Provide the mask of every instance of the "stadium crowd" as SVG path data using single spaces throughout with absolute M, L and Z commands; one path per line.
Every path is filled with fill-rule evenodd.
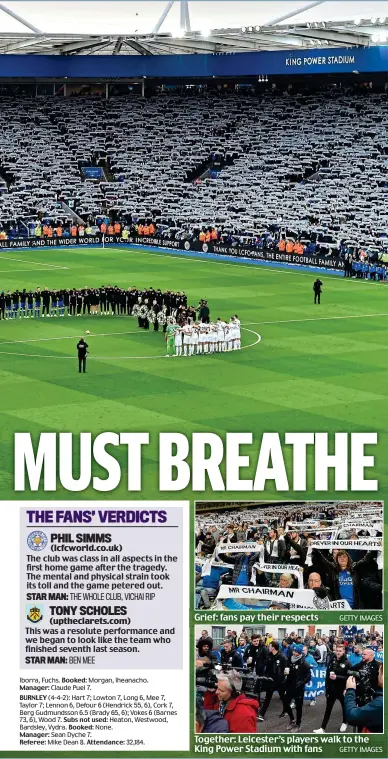
M 295 733 L 303 730 L 303 711 L 307 704 L 314 707 L 321 696 L 325 696 L 325 707 L 320 724 L 314 729 L 315 733 L 325 733 L 330 724 L 331 731 L 345 733 L 350 725 L 357 732 L 383 733 L 383 636 L 377 632 L 366 632 L 355 627 L 344 626 L 340 635 L 307 635 L 303 638 L 293 631 L 282 640 L 276 640 L 269 631 L 263 636 L 243 629 L 238 639 L 235 631 L 228 630 L 222 645 L 217 648 L 207 630 L 203 630 L 196 644 L 196 691 L 197 703 L 196 732 L 255 733 L 265 729 L 266 712 L 277 709 L 280 700 L 281 710 L 278 719 L 289 718 L 283 729 Z M 341 705 L 342 723 L 338 726 L 329 721 L 336 701 Z M 282 721 L 276 729 L 282 731 Z M 274 693 L 279 697 L 273 702 Z
M 197 515 L 196 532 L 196 608 L 224 607 L 229 608 L 248 608 L 239 601 L 250 602 L 256 608 L 289 608 L 295 605 L 310 608 L 342 608 L 361 609 L 382 609 L 382 537 L 383 521 L 381 504 L 312 503 L 299 506 L 292 505 L 262 506 L 257 508 L 223 509 Z M 287 593 L 287 589 L 295 589 L 295 594 Z M 224 586 L 231 586 L 230 592 Z
M 176 95 L 165 92 L 144 99 L 135 95 L 104 100 L 97 98 L 35 98 L 1 97 L 2 122 L 0 126 L 0 213 L 3 237 L 27 232 L 31 235 L 64 236 L 85 235 L 99 231 L 104 224 L 108 234 L 177 235 L 225 243 L 285 246 L 286 251 L 343 255 L 350 254 L 357 259 L 363 251 L 370 262 L 386 252 L 388 217 L 385 210 L 388 121 L 386 114 L 387 93 L 330 85 L 283 92 L 269 89 L 259 94 L 217 90 Z M 84 167 L 101 168 L 102 179 L 87 178 Z M 73 223 L 70 208 L 77 213 L 77 224 Z

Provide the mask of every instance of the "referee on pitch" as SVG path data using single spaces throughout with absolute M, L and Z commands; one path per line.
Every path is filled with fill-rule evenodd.
M 83 373 L 87 372 L 86 371 L 86 361 L 88 345 L 85 341 L 83 336 L 81 337 L 77 345 L 78 356 L 79 370 L 79 374 L 83 369 Z

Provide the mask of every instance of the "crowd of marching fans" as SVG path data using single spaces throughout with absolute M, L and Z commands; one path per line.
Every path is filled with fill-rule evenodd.
M 346 733 L 349 728 L 365 733 L 383 733 L 383 636 L 377 631 L 366 631 L 354 625 L 345 625 L 338 630 L 339 634 L 307 634 L 302 636 L 293 631 L 278 639 L 269 631 L 262 634 L 248 628 L 242 628 L 240 635 L 228 628 L 223 643 L 216 645 L 206 628 L 196 642 L 196 732 L 213 733 L 250 733 L 265 732 L 267 718 L 276 718 L 276 732 L 311 732 L 311 721 L 316 722 L 314 733 L 323 734 L 330 724 L 330 732 Z M 341 709 L 342 723 L 332 712 L 337 701 Z M 309 705 L 308 726 L 304 729 L 305 708 Z

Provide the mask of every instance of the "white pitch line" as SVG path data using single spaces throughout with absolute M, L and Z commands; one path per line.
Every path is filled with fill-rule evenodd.
M 47 271 L 47 268 L 42 268 L 40 269 L 22 269 L 14 270 L 10 269 L 4 270 L 0 270 L 1 273 L 13 274 L 21 272 L 32 272 L 43 271 Z M 62 270 L 69 268 L 67 267 L 55 267 Z
M 313 318 L 270 321 L 250 322 L 244 322 L 245 324 L 256 325 L 265 325 L 294 323 L 315 322 L 325 320 L 336 320 L 355 319 L 377 317 L 384 317 L 388 316 L 388 313 L 375 313 L 371 314 L 352 315 L 338 316 L 333 316 Z
M 62 269 L 67 269 L 68 267 L 61 266 L 50 264 L 45 263 L 41 261 L 38 262 L 29 260 L 21 259 L 14 258 L 6 256 L 0 256 L 0 260 L 12 261 L 17 262 L 32 264 L 45 267 L 47 268 Z
M 388 316 L 388 313 L 376 313 L 372 314 L 366 314 L 323 317 L 302 319 L 280 320 L 273 321 L 245 322 L 242 324 L 251 326 L 270 325 L 296 323 L 315 322 L 325 320 L 341 320 L 367 318 L 382 317 Z M 56 340 L 77 339 L 77 335 L 70 335 L 72 336 L 67 336 L 40 338 L 29 339 L 25 340 L 7 341 L 0 341 L 0 346 L 11 344 L 22 344 L 34 342 L 39 342 Z M 90 339 L 92 337 L 134 334 L 141 334 L 136 331 L 123 331 L 125 332 L 101 333 L 97 333 L 86 336 Z M 249 331 L 253 332 L 253 330 L 245 330 Z M 250 346 L 242 346 L 245 347 L 252 347 Z
M 22 340 L 10 341 L 0 341 L 0 346 L 10 344 L 21 344 L 38 342 L 58 340 L 77 339 L 78 335 L 79 334 L 75 335 L 55 337 L 38 338 Z M 87 335 L 88 340 L 93 337 L 106 336 L 120 335 L 135 334 L 140 334 L 135 331 L 126 331 L 124 332 L 102 333 L 98 333 Z
M 88 359 L 99 360 L 105 360 L 109 361 L 114 360 L 148 360 L 175 357 L 177 356 L 155 355 L 157 356 L 89 356 Z M 22 357 L 28 357 L 47 358 L 75 360 L 76 357 L 72 356 L 48 355 L 36 354 L 20 353 L 1 351 L 0 349 L 0 355 L 8 355 Z M 252 330 L 242 327 L 242 329 L 255 335 L 257 339 L 253 342 L 240 348 L 240 350 L 250 348 L 256 346 L 262 339 L 258 333 Z M 113 334 L 139 334 L 137 333 L 122 332 L 124 333 L 114 333 L 96 334 L 95 337 L 102 336 L 109 336 Z M 69 339 L 71 338 L 44 338 L 41 340 Z M 220 355 L 217 353 L 208 353 L 207 355 L 215 356 Z M 31 341 L 14 341 L 17 342 L 35 342 L 40 340 L 33 340 Z M 183 356 L 179 358 L 188 358 L 192 356 Z M 0 343 L 0 347 L 3 345 L 9 343 Z M 73 335 L 71 339 L 76 339 Z

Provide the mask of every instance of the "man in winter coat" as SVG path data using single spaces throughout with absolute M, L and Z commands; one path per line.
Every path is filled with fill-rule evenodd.
M 341 703 L 343 719 L 340 728 L 341 733 L 346 731 L 347 727 L 344 708 L 344 687 L 346 683 L 348 670 L 350 669 L 350 663 L 346 655 L 345 647 L 343 643 L 337 643 L 335 647 L 335 651 L 329 658 L 327 666 L 325 686 L 326 690 L 326 707 L 321 727 L 313 732 L 317 733 L 324 733 L 330 718 L 334 704 L 337 700 Z
M 265 698 L 259 713 L 259 721 L 264 721 L 265 714 L 271 702 L 274 692 L 278 691 L 280 699 L 283 701 L 285 688 L 285 678 L 284 671 L 287 665 L 287 659 L 280 651 L 280 647 L 278 641 L 274 641 L 270 643 L 264 671 L 264 676 L 270 679 L 263 682 L 263 689 L 265 692 Z
M 220 716 L 224 718 L 228 724 L 230 733 L 257 733 L 257 714 L 259 703 L 256 699 L 247 697 L 245 694 L 241 693 L 242 685 L 242 679 L 241 674 L 233 670 L 227 673 L 223 673 L 218 676 L 218 681 L 217 694 L 220 705 L 219 710 Z
M 284 671 L 286 676 L 284 702 L 284 713 L 289 716 L 290 722 L 286 730 L 293 732 L 300 732 L 302 716 L 305 686 L 311 681 L 311 671 L 310 667 L 305 661 L 303 654 L 303 644 L 295 644 L 293 648 L 293 653 Z M 295 701 L 296 714 L 295 719 L 291 705 L 292 701 Z

